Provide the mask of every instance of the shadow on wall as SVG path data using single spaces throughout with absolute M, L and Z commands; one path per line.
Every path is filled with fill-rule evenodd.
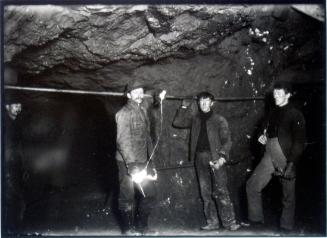
M 96 206 L 104 209 L 101 213 L 107 214 L 107 207 L 112 208 L 110 202 L 116 200 L 111 198 L 117 187 L 117 171 L 114 156 L 116 131 L 114 119 L 114 114 L 121 106 L 122 102 L 116 100 L 113 102 L 105 103 L 97 98 L 91 97 L 43 94 L 34 94 L 23 100 L 22 125 L 23 161 L 24 169 L 23 174 L 16 175 L 23 179 L 23 190 L 26 207 L 21 228 L 28 231 L 42 229 L 50 224 L 56 230 L 73 227 L 72 224 L 83 225 L 83 218 L 85 221 L 85 214 L 78 214 L 89 201 L 94 202 L 85 211 L 90 214 L 96 211 Z

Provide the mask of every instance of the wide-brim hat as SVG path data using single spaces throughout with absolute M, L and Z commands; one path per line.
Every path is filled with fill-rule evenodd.
M 148 88 L 148 86 L 145 82 L 137 80 L 135 80 L 127 84 L 125 89 L 125 93 L 128 93 L 135 89 L 142 88 L 145 90 L 149 89 Z

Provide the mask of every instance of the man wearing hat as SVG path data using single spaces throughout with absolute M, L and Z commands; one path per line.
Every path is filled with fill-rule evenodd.
M 127 85 L 126 94 L 128 101 L 126 105 L 116 113 L 117 133 L 117 147 L 116 156 L 119 172 L 119 194 L 118 199 L 121 223 L 122 229 L 122 233 L 128 235 L 147 234 L 152 234 L 148 228 L 148 217 L 155 204 L 155 192 L 154 181 L 156 178 L 156 172 L 150 159 L 153 149 L 152 140 L 150 136 L 150 123 L 146 108 L 143 102 L 145 85 L 137 81 Z M 162 101 L 165 97 L 165 91 L 162 91 L 159 96 Z
M 4 188 L 3 192 L 4 196 L 4 222 L 6 231 L 10 233 L 18 233 L 21 225 L 25 208 L 25 204 L 23 196 L 23 192 L 22 179 L 23 175 L 22 152 L 22 133 L 21 129 L 22 123 L 21 117 L 22 105 L 20 98 L 16 95 L 10 94 L 5 95 L 5 111 L 3 111 L 4 115 L 4 128 L 3 132 L 4 136 L 4 153 L 5 159 L 3 168 L 4 170 Z
M 208 92 L 202 92 L 197 95 L 197 102 L 198 110 L 193 110 L 192 103 L 188 100 L 183 100 L 181 107 L 177 111 L 176 115 L 173 122 L 174 126 L 180 128 L 191 128 L 190 145 L 190 157 L 194 162 L 200 189 L 200 194 L 203 200 L 204 213 L 207 224 L 201 227 L 202 230 L 218 230 L 220 227 L 218 215 L 219 215 L 223 227 L 228 230 L 233 231 L 240 229 L 240 225 L 236 223 L 234 208 L 227 185 L 227 177 L 226 164 L 229 160 L 229 152 L 232 144 L 229 127 L 225 118 L 219 114 L 213 112 L 212 108 L 214 104 L 214 96 Z

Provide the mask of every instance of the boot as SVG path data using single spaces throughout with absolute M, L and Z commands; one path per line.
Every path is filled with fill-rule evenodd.
M 201 227 L 200 229 L 203 230 L 207 231 L 214 230 L 218 230 L 219 228 L 219 224 L 217 223 L 215 224 L 209 223 L 206 225 Z
M 207 220 L 207 225 L 200 227 L 200 230 L 210 231 L 211 230 L 218 230 L 220 228 L 218 219 L 214 218 L 210 219 Z
M 227 226 L 227 230 L 231 231 L 235 231 L 241 228 L 241 225 L 235 222 L 236 223 L 231 224 L 228 228 Z
M 121 211 L 120 215 L 122 234 L 131 236 L 132 235 L 140 235 L 139 233 L 135 231 L 134 223 L 134 219 L 133 212 L 131 211 Z
M 142 215 L 142 213 L 137 216 L 137 230 L 143 235 L 148 235 L 152 236 L 157 235 L 157 232 L 151 229 L 149 229 L 148 224 L 148 220 L 149 214 L 147 213 L 145 214 L 144 212 Z

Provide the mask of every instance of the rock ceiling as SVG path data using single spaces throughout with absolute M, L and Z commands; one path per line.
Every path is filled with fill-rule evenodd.
M 263 47 L 267 51 L 278 51 L 278 57 L 290 53 L 289 57 L 293 56 L 295 43 L 300 47 L 300 53 L 311 54 L 316 50 L 311 48 L 317 43 L 312 41 L 307 44 L 308 37 L 298 38 L 296 34 L 302 34 L 299 28 L 290 35 L 289 30 L 302 24 L 290 6 L 268 5 L 109 5 L 69 5 L 65 6 L 53 5 L 7 5 L 4 10 L 4 62 L 17 70 L 20 76 L 25 79 L 46 81 L 77 88 L 90 88 L 117 87 L 128 81 L 140 66 L 155 64 L 167 64 L 170 59 L 172 64 L 179 64 L 178 59 L 189 59 L 199 55 L 220 55 L 219 61 L 224 61 L 221 66 L 240 60 L 242 62 L 239 51 L 243 51 L 243 55 L 248 58 L 248 62 L 236 67 L 240 69 L 239 74 L 251 75 L 255 65 L 260 65 L 252 59 L 263 57 L 260 52 Z M 249 47 L 252 43 L 256 46 L 252 50 L 253 57 L 249 57 Z M 272 52 L 267 57 L 267 61 L 274 59 Z

